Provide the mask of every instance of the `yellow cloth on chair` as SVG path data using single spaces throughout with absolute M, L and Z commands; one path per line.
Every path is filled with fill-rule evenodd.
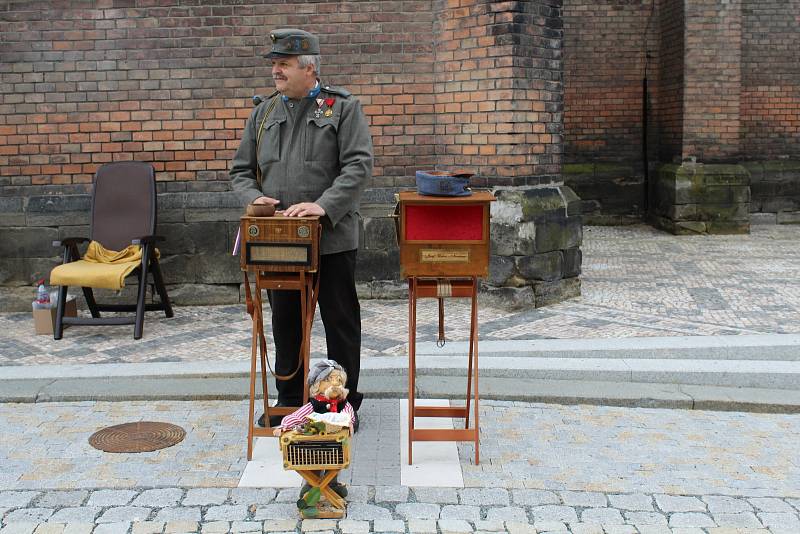
M 114 251 L 104 248 L 99 242 L 91 241 L 82 259 L 55 267 L 51 272 L 50 279 L 50 285 L 71 286 L 77 286 L 118 290 L 124 288 L 124 279 L 141 264 L 142 252 L 140 245 L 131 245 L 120 251 Z M 156 248 L 156 257 L 160 256 Z

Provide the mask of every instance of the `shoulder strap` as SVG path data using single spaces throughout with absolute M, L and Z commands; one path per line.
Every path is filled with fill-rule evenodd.
M 278 100 L 277 91 L 273 96 L 261 121 L 257 132 L 256 153 L 256 160 L 257 160 L 259 151 L 260 143 L 263 131 L 264 124 L 276 105 Z M 260 188 L 262 184 L 262 178 L 260 168 L 257 162 L 256 167 L 256 178 Z
M 343 88 L 327 85 L 323 85 L 321 88 L 322 91 L 340 96 L 344 98 L 350 97 L 353 94 Z

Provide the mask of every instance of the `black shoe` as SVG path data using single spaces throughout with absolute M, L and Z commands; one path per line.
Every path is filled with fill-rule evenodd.
M 282 420 L 284 416 L 278 415 L 270 416 L 270 427 L 275 427 L 280 426 Z M 282 401 L 278 401 L 273 407 L 282 407 L 295 406 L 295 404 L 286 403 Z M 265 427 L 265 414 L 262 413 L 259 418 L 257 422 L 259 427 Z
M 359 427 L 359 419 L 358 412 L 354 410 L 353 434 L 354 432 L 354 434 L 358 431 Z

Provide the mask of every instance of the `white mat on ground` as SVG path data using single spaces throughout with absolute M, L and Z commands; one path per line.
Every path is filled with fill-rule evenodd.
M 400 402 L 400 441 L 401 463 L 401 485 L 413 487 L 464 487 L 463 478 L 456 441 L 441 441 L 414 442 L 413 449 L 413 464 L 408 466 L 408 400 L 402 398 Z M 415 428 L 453 428 L 451 418 L 417 417 L 415 423 Z M 440 399 L 416 399 L 417 406 L 449 406 L 449 401 Z
M 295 471 L 288 471 L 283 469 L 283 460 L 277 437 L 260 437 L 255 439 L 253 451 L 253 459 L 247 463 L 239 482 L 238 487 L 274 487 L 278 488 L 293 487 L 300 487 L 302 479 Z

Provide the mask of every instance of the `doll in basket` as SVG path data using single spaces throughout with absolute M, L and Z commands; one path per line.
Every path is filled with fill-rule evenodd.
M 348 427 L 352 436 L 355 419 L 355 413 L 353 408 L 347 400 L 348 390 L 345 386 L 347 379 L 347 374 L 341 365 L 334 361 L 325 359 L 318 362 L 309 369 L 308 377 L 309 391 L 309 402 L 294 412 L 284 417 L 279 427 L 274 430 L 274 435 L 279 436 L 284 432 L 302 427 L 310 421 L 324 421 L 327 427 L 334 426 Z M 343 498 L 347 495 L 346 487 L 335 479 L 328 486 Z M 301 497 L 310 488 L 307 484 L 301 490 Z

